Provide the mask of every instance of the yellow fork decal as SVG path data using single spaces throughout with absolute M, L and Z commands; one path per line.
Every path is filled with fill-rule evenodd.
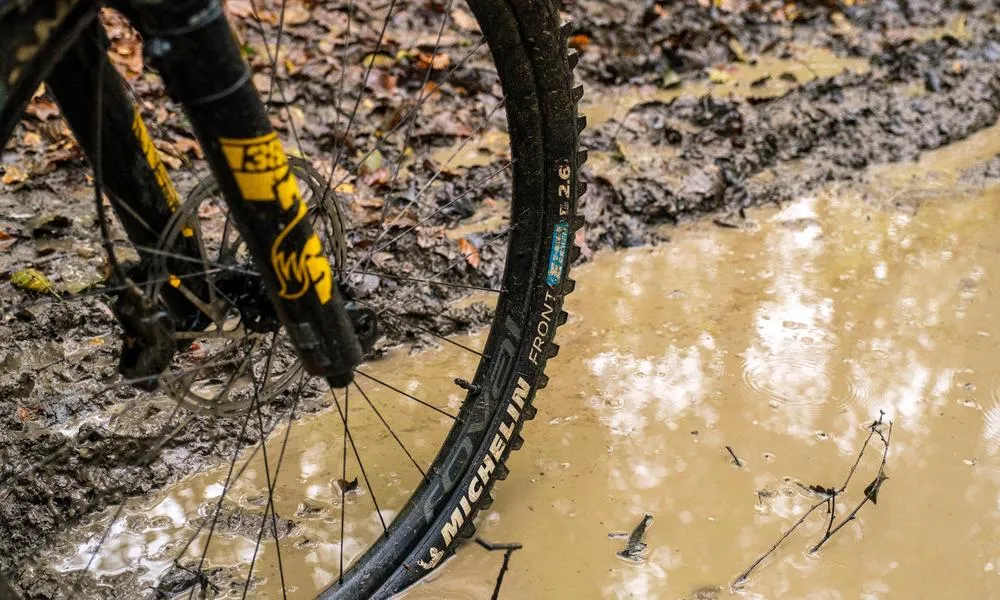
M 143 154 L 156 179 L 158 185 L 164 196 L 171 211 L 177 211 L 180 205 L 180 199 L 165 167 L 137 108 L 134 111 L 132 127 L 133 134 L 139 142 Z M 191 226 L 185 225 L 181 233 L 186 237 L 192 237 L 195 233 Z
M 249 139 L 220 138 L 223 151 L 244 200 L 252 202 L 277 202 L 288 217 L 288 221 L 272 244 L 270 254 L 271 265 L 280 285 L 279 296 L 285 299 L 294 300 L 302 298 L 311 288 L 323 305 L 331 299 L 333 282 L 332 270 L 319 238 L 314 232 L 301 247 L 294 247 L 287 237 L 306 216 L 307 208 L 301 197 L 296 180 L 289 167 L 287 157 L 276 134 L 272 133 Z

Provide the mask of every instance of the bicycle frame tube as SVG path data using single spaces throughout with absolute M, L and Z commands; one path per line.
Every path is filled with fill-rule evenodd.
M 362 354 L 322 244 L 305 217 L 307 211 L 285 153 L 254 86 L 219 0 L 130 0 L 130 4 L 146 40 L 147 56 L 161 73 L 172 96 L 183 105 L 237 225 L 244 236 L 281 319 L 307 371 L 326 378 L 338 388 L 352 381 L 354 367 L 361 362 Z

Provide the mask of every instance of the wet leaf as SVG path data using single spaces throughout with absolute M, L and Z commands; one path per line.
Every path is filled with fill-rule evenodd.
M 450 57 L 447 55 L 440 52 L 434 53 L 419 52 L 417 55 L 418 61 L 418 66 L 420 70 L 425 71 L 429 68 L 433 70 L 442 70 L 448 67 L 450 63 Z
M 836 494 L 836 490 L 830 486 L 829 488 L 818 484 L 809 485 L 807 489 L 819 495 L 824 496 L 832 496 Z
M 745 50 L 738 40 L 734 39 L 729 40 L 728 46 L 733 55 L 737 61 L 742 62 L 747 62 L 747 56 Z
M 674 71 L 672 69 L 668 69 L 662 77 L 661 84 L 663 88 L 671 88 L 676 87 L 681 85 L 682 83 L 681 77 Z
M 204 155 L 199 143 L 193 139 L 185 137 L 181 137 L 172 144 L 182 155 L 187 154 L 191 154 L 198 158 L 203 158 Z
M 44 96 L 39 96 L 32 99 L 25 109 L 25 112 L 41 121 L 44 121 L 59 114 L 59 110 L 56 104 Z
M 466 238 L 459 238 L 458 243 L 460 250 L 465 257 L 468 264 L 474 268 L 478 268 L 481 263 L 481 257 L 475 245 Z
M 71 227 L 72 223 L 71 219 L 63 215 L 55 214 L 42 214 L 31 221 L 29 225 L 30 230 L 33 237 L 44 237 L 65 234 L 67 229 Z
M 708 69 L 707 72 L 709 81 L 715 84 L 724 84 L 730 80 L 729 74 L 724 71 L 717 69 Z
M 386 54 L 376 54 L 372 53 L 364 56 L 362 60 L 362 65 L 367 66 L 365 67 L 371 66 L 375 68 L 389 68 L 393 66 L 396 61 L 394 57 Z
M 252 3 L 248 0 L 227 0 L 225 3 L 225 8 L 230 15 L 239 18 L 250 17 L 253 11 Z
M 34 147 L 40 146 L 42 142 L 41 136 L 37 133 L 29 131 L 25 133 L 23 137 L 22 142 L 25 146 Z
M 6 165 L 4 168 L 4 173 L 0 179 L 0 183 L 7 185 L 14 185 L 22 183 L 28 180 L 29 174 L 23 169 L 15 165 Z
M 16 413 L 17 417 L 21 422 L 25 422 L 30 421 L 35 419 L 39 411 L 39 406 L 33 407 L 18 407 Z
M 451 13 L 451 18 L 452 20 L 458 28 L 469 31 L 477 31 L 479 28 L 478 21 L 467 11 L 461 8 L 455 8 Z
M 54 286 L 44 274 L 33 268 L 25 268 L 12 274 L 10 280 L 15 287 L 28 291 L 39 293 L 55 293 Z
M 567 44 L 572 48 L 582 51 L 586 49 L 591 43 L 591 38 L 585 34 L 577 34 L 570 37 Z
M 879 473 L 876 477 L 864 490 L 865 495 L 873 504 L 877 504 L 877 498 L 881 485 L 889 478 L 883 473 Z
M 300 4 L 287 4 L 285 7 L 284 21 L 286 25 L 301 25 L 309 22 L 311 15 L 310 11 L 304 6 Z
M 384 158 L 380 151 L 376 149 L 366 156 L 363 161 L 359 171 L 361 175 L 364 175 L 375 172 L 384 167 Z
M 350 481 L 343 479 L 337 479 L 335 483 L 337 490 L 343 494 L 349 493 L 356 490 L 358 487 L 358 478 L 356 477 Z

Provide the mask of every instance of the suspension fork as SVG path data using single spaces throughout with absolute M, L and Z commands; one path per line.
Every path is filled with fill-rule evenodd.
M 305 217 L 307 211 L 285 153 L 251 79 L 251 73 L 232 34 L 220 0 L 128 0 L 144 34 L 148 58 L 160 72 L 172 97 L 184 107 L 236 224 L 245 239 L 277 311 L 306 369 L 312 374 L 325 377 L 333 386 L 343 387 L 353 380 L 353 369 L 361 362 L 362 352 L 320 239 Z
M 198 297 L 205 299 L 208 282 L 198 273 L 204 269 L 195 228 L 184 226 L 181 236 L 168 247 L 159 248 L 161 235 L 180 206 L 180 199 L 124 82 L 108 59 L 103 29 L 95 19 L 73 43 L 52 70 L 46 82 L 76 138 L 92 166 L 101 170 L 102 187 L 130 239 L 147 262 L 160 260 L 162 251 L 171 255 L 164 262 L 175 286 L 161 286 L 162 298 L 182 329 L 199 329 L 208 324 L 208 318 L 181 293 L 179 282 Z M 101 148 L 97 147 L 97 129 L 101 126 Z

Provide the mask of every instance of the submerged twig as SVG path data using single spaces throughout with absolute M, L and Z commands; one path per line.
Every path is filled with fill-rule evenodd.
M 744 466 L 744 462 L 737 456 L 731 446 L 726 445 L 725 447 L 728 452 L 733 459 L 733 463 L 738 467 L 742 468 Z
M 826 530 L 821 540 L 813 546 L 810 552 L 816 552 L 834 535 L 849 522 L 855 519 L 858 512 L 869 501 L 876 505 L 878 492 L 883 482 L 888 479 L 885 471 L 892 431 L 892 421 L 888 422 L 887 432 L 882 431 L 884 411 L 880 411 L 880 415 L 869 427 L 869 433 L 862 446 L 855 461 L 842 485 L 838 488 L 826 488 L 816 485 L 806 487 L 806 489 L 823 497 L 813 504 L 771 547 L 740 574 L 733 582 L 734 587 L 741 585 L 760 564 L 778 549 L 781 543 L 793 533 L 816 509 L 826 505 L 829 511 L 829 517 Z M 836 498 L 845 491 L 854 475 L 871 440 L 877 435 L 883 445 L 882 458 L 876 478 L 864 489 L 864 497 L 844 519 L 835 525 L 836 517 Z M 732 455 L 732 450 L 727 447 Z
M 500 591 L 504 577 L 509 568 L 509 563 L 511 555 L 514 551 L 521 549 L 523 546 L 519 543 L 492 543 L 485 541 L 482 537 L 477 537 L 475 541 L 481 546 L 489 551 L 504 551 L 503 562 L 497 576 L 495 587 L 490 600 L 498 600 Z

